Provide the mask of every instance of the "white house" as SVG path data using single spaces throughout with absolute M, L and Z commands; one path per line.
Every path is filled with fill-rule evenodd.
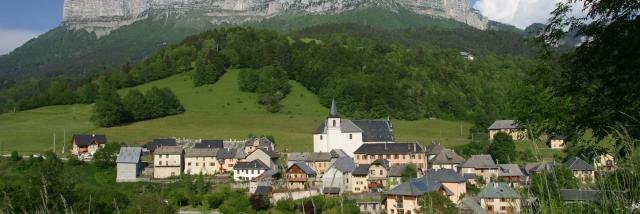
M 270 169 L 268 166 L 261 161 L 257 159 L 249 162 L 240 162 L 236 163 L 233 169 L 234 170 L 233 177 L 234 177 L 234 181 L 249 181 L 259 176 L 265 172 Z
M 184 164 L 185 162 L 184 171 L 185 174 L 197 175 L 201 174 L 206 175 L 212 175 L 216 174 L 220 170 L 221 166 L 217 158 L 218 149 L 212 148 L 191 148 L 189 149 L 185 149 L 184 158 Z
M 138 147 L 121 147 L 118 155 L 116 160 L 117 166 L 117 172 L 116 181 L 118 182 L 135 181 L 137 177 L 141 172 L 141 162 L 142 148 Z
M 334 149 L 341 149 L 349 155 L 353 157 L 353 152 L 357 150 L 360 146 L 366 143 L 390 143 L 394 142 L 391 120 L 354 120 L 342 119 L 339 114 L 334 100 L 332 100 L 331 108 L 329 116 L 327 118 L 316 130 L 313 137 L 314 145 L 314 152 L 329 152 Z
M 155 149 L 154 154 L 154 178 L 166 178 L 174 176 L 178 176 L 182 174 L 183 160 L 183 148 L 178 146 L 163 146 Z

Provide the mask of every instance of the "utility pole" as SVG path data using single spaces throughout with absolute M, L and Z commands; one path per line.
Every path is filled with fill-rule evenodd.
M 66 140 L 66 128 L 64 128 L 63 131 L 63 144 L 61 152 L 61 154 L 64 154 L 65 152 L 65 146 L 67 141 Z
M 56 141 L 56 136 L 54 131 L 53 138 L 53 147 L 52 152 L 55 153 L 55 151 L 56 145 L 55 147 Z

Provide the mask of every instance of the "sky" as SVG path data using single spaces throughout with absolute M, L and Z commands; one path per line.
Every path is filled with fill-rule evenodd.
M 62 16 L 63 0 L 0 0 L 0 55 L 8 53 L 17 47 L 23 44 L 27 41 L 54 28 L 60 24 Z M 482 14 L 492 20 L 510 24 L 522 29 L 533 23 L 545 23 L 558 0 L 470 0 L 470 4 L 475 8 L 481 11 Z

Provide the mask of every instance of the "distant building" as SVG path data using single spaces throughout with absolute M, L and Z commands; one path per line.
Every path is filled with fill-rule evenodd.
M 121 147 L 118 155 L 116 159 L 117 168 L 117 172 L 116 181 L 118 182 L 135 181 L 138 176 L 140 175 L 142 166 L 141 167 L 141 163 L 142 149 L 139 147 Z
M 379 159 L 383 159 L 388 160 L 390 165 L 415 164 L 419 171 L 423 172 L 426 171 L 427 162 L 425 153 L 421 145 L 417 143 L 371 143 L 369 144 L 364 144 L 357 149 L 354 153 L 354 159 L 357 164 L 370 164 Z
M 527 134 L 527 130 L 519 127 L 517 123 L 513 120 L 497 120 L 488 128 L 489 134 L 489 140 L 493 140 L 495 135 L 499 132 L 503 132 L 509 134 L 513 139 L 514 140 L 521 140 L 525 139 Z
M 315 182 L 316 172 L 308 166 L 303 162 L 297 162 L 290 166 L 286 171 L 287 176 L 286 180 L 288 189 L 296 189 L 300 190 L 315 186 Z
M 580 181 L 585 183 L 588 182 L 594 182 L 595 180 L 595 168 L 591 165 L 578 157 L 573 157 L 565 162 L 565 164 L 573 173 L 574 177 L 575 177 Z
M 582 202 L 591 203 L 598 202 L 599 200 L 599 195 L 601 191 L 602 190 L 589 190 L 569 189 L 560 189 L 560 199 L 566 203 L 584 203 Z
M 316 130 L 313 135 L 314 147 L 314 152 L 329 152 L 334 149 L 341 149 L 349 155 L 353 157 L 355 151 L 364 144 L 373 143 L 390 143 L 394 142 L 394 137 L 392 131 L 392 125 L 390 120 L 350 120 L 341 118 L 336 106 L 335 100 L 332 100 L 331 109 L 329 115 L 326 119 Z
M 500 170 L 498 174 L 498 177 L 503 179 L 502 180 L 512 188 L 519 188 L 524 180 L 524 174 L 521 170 L 519 166 L 516 164 L 499 164 Z
M 220 172 L 223 173 L 233 172 L 234 166 L 241 160 L 245 159 L 247 155 L 243 152 L 245 151 L 241 149 L 235 149 L 225 148 L 223 149 L 219 149 L 216 157 L 217 157 L 220 164 L 221 165 Z
M 223 140 L 203 140 L 199 143 L 194 144 L 194 148 L 205 148 L 216 149 L 220 149 L 224 148 L 224 144 Z
M 400 165 L 390 166 L 390 168 L 388 176 L 388 180 L 387 184 L 391 190 L 397 186 L 402 183 L 402 173 L 405 171 L 406 167 L 410 164 L 402 164 Z M 420 175 L 416 175 L 417 178 Z
M 463 194 L 466 194 L 466 179 L 454 170 L 450 169 L 440 169 L 436 170 L 432 169 L 428 170 L 425 176 L 425 179 L 430 180 L 434 180 L 439 182 L 446 188 L 447 192 L 446 197 L 450 200 L 455 204 L 457 204 Z
M 480 200 L 480 205 L 486 210 L 491 213 L 498 213 L 502 214 L 513 213 L 519 213 L 521 209 L 521 196 L 513 189 L 509 185 L 505 183 L 496 182 L 487 184 L 485 188 L 477 195 Z
M 83 154 L 89 154 L 93 155 L 98 149 L 104 148 L 107 142 L 107 139 L 105 135 L 95 134 L 90 135 L 74 134 L 71 141 L 72 147 L 72 154 L 76 156 Z
M 249 181 L 259 176 L 265 172 L 270 169 L 266 164 L 259 160 L 252 160 L 254 161 L 246 162 L 237 162 L 233 168 L 233 175 L 234 181 Z
M 154 178 L 166 178 L 181 175 L 183 167 L 183 157 L 184 151 L 182 147 L 176 146 L 162 146 L 155 149 L 154 154 Z
M 165 139 L 155 139 L 148 143 L 143 146 L 143 149 L 147 151 L 144 152 L 148 152 L 151 154 L 153 154 L 156 149 L 160 147 L 167 146 L 177 146 L 177 144 L 176 139 L 171 138 L 167 138 Z
M 611 172 L 615 170 L 616 168 L 616 155 L 612 153 L 605 153 L 594 158 L 594 166 L 596 171 L 603 172 Z
M 449 198 L 452 194 L 455 194 L 439 181 L 434 179 L 433 177 L 423 177 L 425 178 L 413 179 L 403 183 L 388 191 L 384 196 L 384 201 L 386 208 L 386 213 L 392 213 L 396 214 L 401 213 L 418 213 L 421 208 L 420 197 L 426 193 L 435 192 Z
M 462 51 L 461 53 L 460 51 L 460 55 L 464 58 L 468 60 L 472 61 L 476 58 L 473 57 L 475 56 L 473 55 L 469 52 Z
M 467 195 L 457 204 L 458 214 L 488 214 L 488 212 L 481 207 L 479 199 L 473 196 L 469 195 Z
M 348 157 L 339 157 L 329 168 L 325 173 L 322 178 L 322 193 L 325 194 L 336 195 L 340 195 L 345 192 L 350 191 L 353 181 L 352 177 L 352 173 L 355 169 L 356 165 L 352 158 Z
M 439 143 L 432 143 L 425 148 L 426 151 L 425 152 L 427 156 L 428 161 L 430 161 L 434 158 L 439 154 L 442 153 L 440 152 L 446 148 Z
M 383 159 L 379 159 L 370 164 L 359 164 L 356 168 L 352 173 L 353 178 L 353 182 L 351 192 L 355 193 L 368 192 L 379 192 L 384 190 L 387 185 L 387 180 L 389 173 L 390 168 L 388 160 Z
M 552 149 L 564 149 L 566 145 L 566 137 L 561 135 L 555 135 L 551 137 L 549 143 L 549 147 Z
M 458 166 L 463 163 L 465 159 L 450 149 L 442 149 L 432 158 L 427 161 L 429 166 L 428 168 L 431 169 L 451 169 L 456 171 L 458 170 Z
M 217 158 L 218 149 L 212 148 L 191 148 L 184 150 L 184 163 L 185 161 L 184 172 L 185 174 L 198 175 L 202 174 L 205 175 L 212 175 L 217 174 L 221 166 Z
M 261 148 L 267 150 L 271 151 L 275 151 L 275 144 L 265 137 L 253 137 L 248 139 L 245 143 L 244 148 L 244 153 L 249 154 L 253 153 L 256 150 Z
M 272 170 L 277 170 L 277 161 L 280 156 L 277 152 L 270 150 L 269 150 L 262 148 L 258 148 L 248 155 L 247 155 L 243 161 L 247 162 L 255 160 L 260 160 L 264 163 Z
M 332 156 L 331 152 L 291 152 L 287 154 L 287 168 L 297 162 L 303 162 L 314 170 L 317 174 L 318 178 L 322 177 L 325 172 L 332 163 Z
M 469 182 L 473 184 L 477 184 L 476 178 L 482 177 L 485 184 L 490 182 L 494 180 L 497 176 L 499 171 L 499 166 L 494 162 L 493 158 L 489 155 L 473 155 L 460 166 L 460 172 Z

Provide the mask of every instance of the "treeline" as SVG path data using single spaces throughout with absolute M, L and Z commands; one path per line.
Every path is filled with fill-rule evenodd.
M 291 86 L 288 82 L 288 77 L 286 72 L 282 69 L 271 66 L 266 66 L 259 69 L 242 69 L 238 77 L 239 85 L 240 90 L 246 92 L 254 92 L 259 94 L 258 103 L 268 106 L 267 110 L 273 113 L 279 112 L 282 106 L 279 102 L 287 96 L 291 90 Z
M 104 127 L 108 127 L 120 125 L 128 123 L 183 113 L 185 110 L 176 95 L 170 89 L 153 87 L 144 94 L 135 89 L 128 91 L 127 95 L 122 99 L 115 89 L 105 89 L 101 90 L 95 106 L 93 114 L 91 119 L 98 125 Z

